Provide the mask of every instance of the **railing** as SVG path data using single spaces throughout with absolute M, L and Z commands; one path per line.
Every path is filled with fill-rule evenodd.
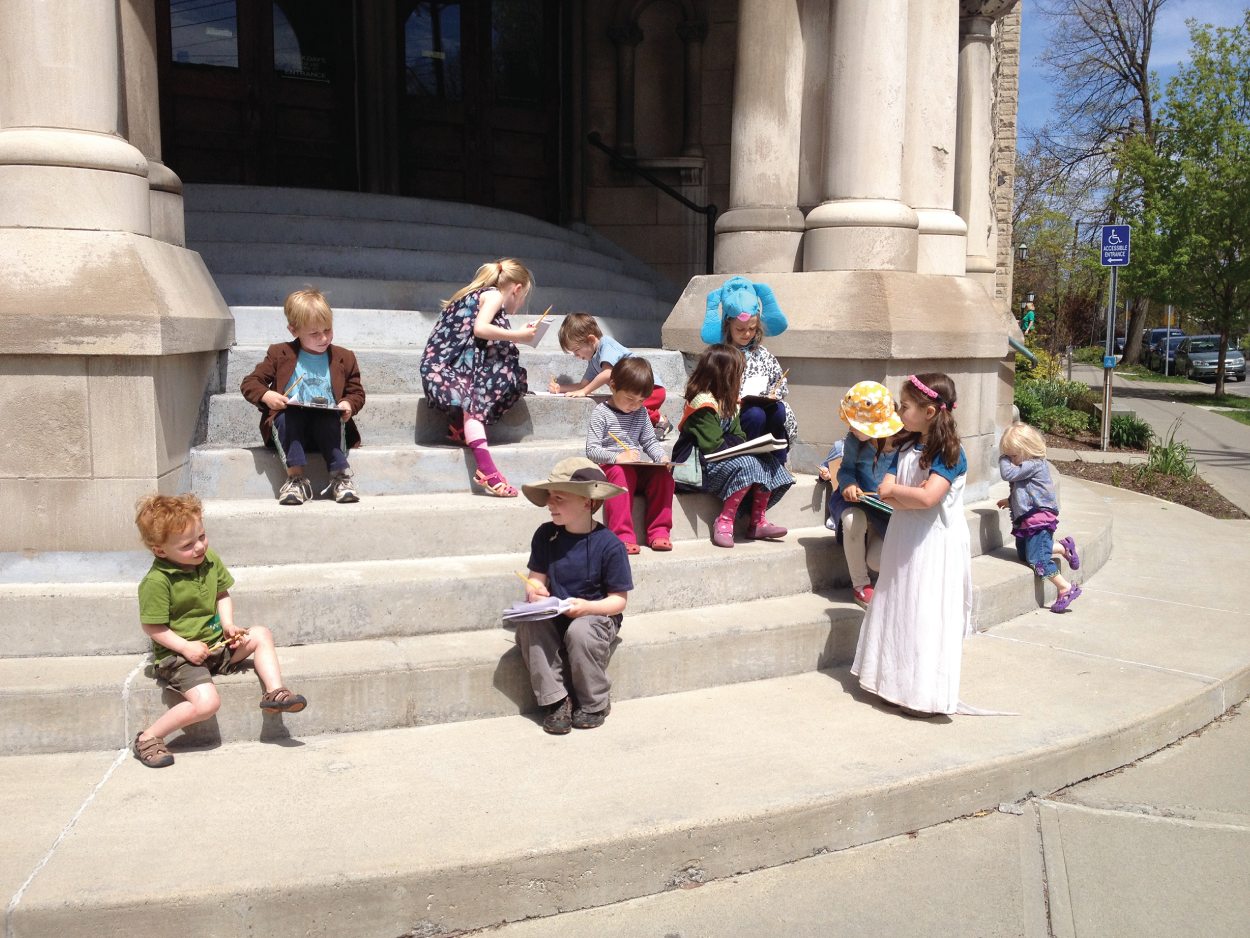
M 719 209 L 713 204 L 700 206 L 669 186 L 642 167 L 635 161 L 603 143 L 599 131 L 593 131 L 587 135 L 588 142 L 611 157 L 613 166 L 629 170 L 693 211 L 704 215 L 706 220 L 706 274 L 714 273 L 715 225 Z

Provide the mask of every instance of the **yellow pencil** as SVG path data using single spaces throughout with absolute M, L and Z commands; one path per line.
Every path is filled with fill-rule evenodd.
M 536 589 L 542 589 L 542 586 L 531 579 L 516 571 L 514 571 L 516 575 L 526 582 L 530 586 Z
M 541 315 L 539 319 L 535 324 L 536 325 L 541 324 L 548 314 L 551 312 L 552 306 L 549 306 L 545 312 Z
M 623 442 L 610 431 L 608 431 L 609 436 L 614 440 L 621 446 L 623 450 L 630 450 L 630 447 Z
M 304 376 L 302 375 L 294 381 L 283 394 L 284 397 L 288 397 L 293 389 L 302 381 Z
M 769 396 L 775 395 L 788 374 L 788 368 L 783 373 L 783 374 L 770 392 Z

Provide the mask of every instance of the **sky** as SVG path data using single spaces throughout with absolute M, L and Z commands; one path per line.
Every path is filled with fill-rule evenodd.
M 1248 0 L 1172 0 L 1160 13 L 1156 25 L 1150 67 L 1159 74 L 1160 87 L 1166 87 L 1167 80 L 1176 74 L 1180 63 L 1188 61 L 1189 35 L 1185 20 L 1190 18 L 1216 26 L 1236 26 L 1243 21 Z M 1023 0 L 1020 90 L 1018 117 L 1020 130 L 1040 128 L 1051 115 L 1052 93 L 1037 57 L 1045 48 L 1048 23 L 1038 12 L 1038 0 Z

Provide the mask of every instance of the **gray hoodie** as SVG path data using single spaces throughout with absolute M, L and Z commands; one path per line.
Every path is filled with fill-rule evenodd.
M 1000 456 L 1000 476 L 1010 484 L 1010 510 L 1013 523 L 1018 523 L 1028 514 L 1038 509 L 1046 509 L 1058 514 L 1058 504 L 1047 460 L 1043 458 L 1026 460 L 1017 466 L 1012 463 L 1010 456 Z

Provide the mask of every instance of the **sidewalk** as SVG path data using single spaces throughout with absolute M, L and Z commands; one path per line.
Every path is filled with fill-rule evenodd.
M 1139 382 L 1116 376 L 1113 387 L 1114 400 L 1130 403 L 1137 415 L 1151 424 L 1156 433 L 1166 436 L 1176 418 L 1182 418 L 1175 437 L 1188 444 L 1201 476 L 1222 495 L 1242 510 L 1250 514 L 1250 426 L 1185 402 L 1212 393 L 1159 382 Z M 1073 364 L 1073 379 L 1084 381 L 1097 389 L 1102 387 L 1101 369 L 1093 366 Z M 1238 393 L 1246 387 L 1245 383 L 1230 383 L 1225 386 L 1232 393 Z

